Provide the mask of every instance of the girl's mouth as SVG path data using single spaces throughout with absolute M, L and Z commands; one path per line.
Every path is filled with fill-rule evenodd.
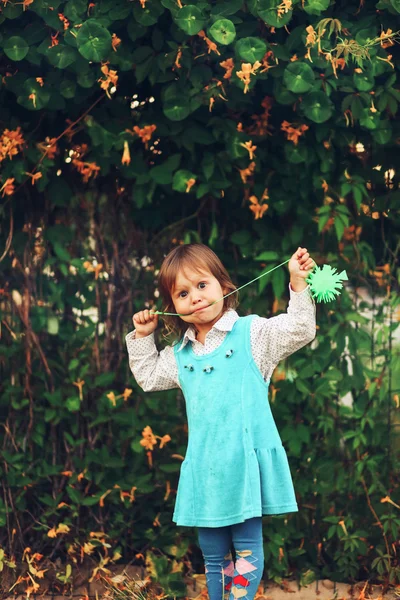
M 209 308 L 207 307 L 204 307 L 197 309 L 193 312 L 196 313 L 200 311 L 206 309 L 204 308 Z

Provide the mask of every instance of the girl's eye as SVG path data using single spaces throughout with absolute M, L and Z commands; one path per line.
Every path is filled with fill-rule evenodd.
M 183 294 L 186 294 L 186 292 L 180 292 L 179 296 L 180 298 L 185 297 L 181 295 Z
M 200 289 L 205 289 L 203 288 L 207 285 L 206 284 L 205 282 L 201 282 L 200 281 L 199 286 L 204 286 L 204 287 Z

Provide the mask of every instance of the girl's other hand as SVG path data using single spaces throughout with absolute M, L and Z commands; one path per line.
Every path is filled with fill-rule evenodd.
M 148 336 L 149 335 L 154 332 L 157 327 L 158 323 L 158 315 L 154 314 L 151 310 L 146 309 L 134 314 L 132 318 L 133 324 L 135 328 L 136 333 L 135 335 L 136 339 Z

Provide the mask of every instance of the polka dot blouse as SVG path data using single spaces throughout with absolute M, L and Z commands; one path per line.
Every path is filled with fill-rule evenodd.
M 294 292 L 289 284 L 290 297 L 287 312 L 270 318 L 255 316 L 251 326 L 251 347 L 254 360 L 264 379 L 269 380 L 278 363 L 314 339 L 316 332 L 316 307 L 308 286 L 302 292 Z M 156 391 L 179 388 L 178 370 L 173 347 L 169 346 L 158 352 L 155 342 L 154 333 L 142 338 L 136 339 L 134 329 L 125 336 L 129 357 L 129 366 L 139 386 L 145 391 Z M 196 355 L 204 355 L 213 351 L 223 342 L 226 335 L 232 328 L 239 316 L 235 310 L 228 309 L 206 335 L 204 344 L 196 340 L 194 328 L 190 325 L 184 335 L 180 348 L 184 346 L 190 342 Z

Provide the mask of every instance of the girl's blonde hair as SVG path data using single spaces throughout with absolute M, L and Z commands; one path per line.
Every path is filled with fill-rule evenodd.
M 228 289 L 227 293 L 237 290 L 227 271 L 218 257 L 209 247 L 203 244 L 196 243 L 180 245 L 171 251 L 164 259 L 159 272 L 158 281 L 158 285 L 164 305 L 163 312 L 176 312 L 171 296 L 176 280 L 178 272 L 187 267 L 195 272 L 201 269 L 209 271 L 219 282 L 222 288 Z M 183 335 L 187 328 L 187 324 L 177 316 L 163 316 L 167 336 L 172 335 L 178 341 Z M 235 309 L 238 304 L 238 299 L 237 294 L 232 294 L 223 300 L 223 313 L 230 308 Z

